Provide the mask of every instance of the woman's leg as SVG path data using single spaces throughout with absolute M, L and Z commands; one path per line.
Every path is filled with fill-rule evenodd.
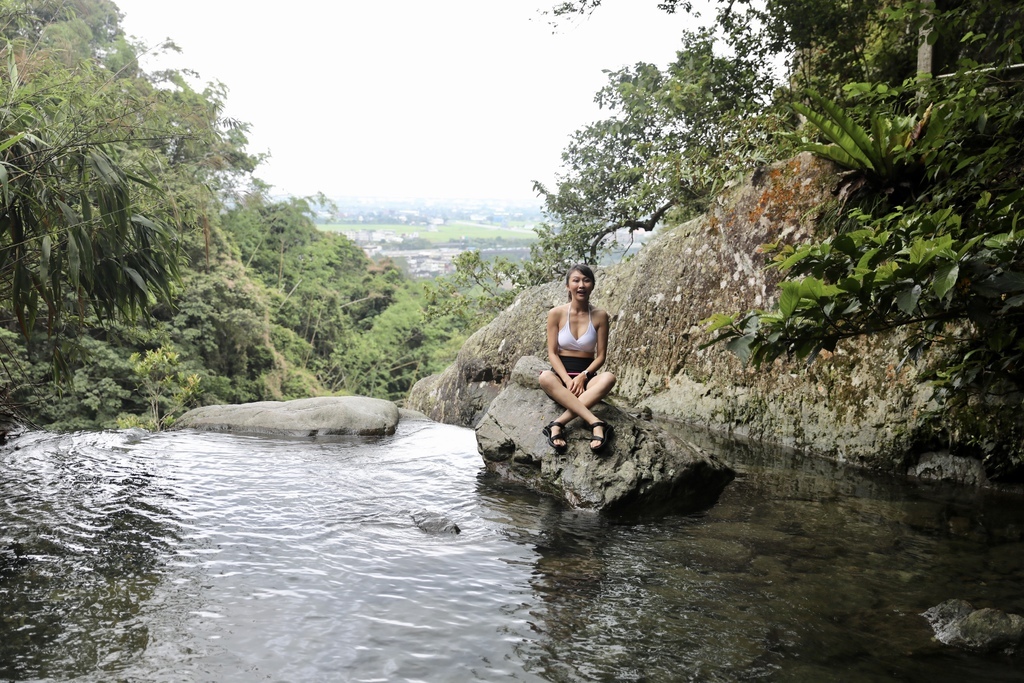
M 563 385 L 557 374 L 552 371 L 545 371 L 541 373 L 539 381 L 542 388 L 548 395 L 567 411 L 557 420 L 565 424 L 575 416 L 580 416 L 589 423 L 595 421 L 596 417 L 590 412 L 589 407 L 582 402 L 580 397 L 575 396 L 568 388 Z
M 565 412 L 557 418 L 557 422 L 566 425 L 577 416 L 583 419 L 588 425 L 600 420 L 588 409 L 608 395 L 617 380 L 611 372 L 602 372 L 588 382 L 586 390 L 578 398 L 563 385 L 557 375 L 551 371 L 544 371 L 540 377 L 540 385 L 550 397 L 565 408 Z M 597 427 L 602 431 L 595 436 L 604 436 L 603 427 Z
M 540 385 L 547 395 L 564 407 L 567 401 L 571 403 L 576 398 L 561 382 L 557 374 L 550 370 L 546 370 L 541 373 L 539 380 Z M 550 425 L 552 431 L 549 436 L 549 443 L 557 449 L 563 448 L 568 444 L 565 435 L 568 421 L 572 419 L 574 413 L 570 413 L 567 419 L 564 412 L 562 416 L 558 418 Z M 548 433 L 547 426 L 544 433 Z
M 588 382 L 586 389 L 579 397 L 580 402 L 589 409 L 609 394 L 616 381 L 616 377 L 611 372 L 602 372 Z M 571 411 L 567 410 L 557 419 L 560 423 L 567 424 L 573 419 L 574 415 Z M 593 436 L 604 437 L 605 433 L 603 427 L 597 427 Z M 599 420 L 596 416 L 590 419 L 580 415 L 589 424 Z M 591 447 L 595 447 L 600 443 L 592 440 Z

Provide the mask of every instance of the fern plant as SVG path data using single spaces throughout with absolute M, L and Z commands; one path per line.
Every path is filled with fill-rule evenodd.
M 904 179 L 912 160 L 906 153 L 925 130 L 930 111 L 926 111 L 919 122 L 912 116 L 890 118 L 873 111 L 870 117 L 870 132 L 854 120 L 837 104 L 813 91 L 807 91 L 806 96 L 819 110 L 814 109 L 801 102 L 792 103 L 791 107 L 828 140 L 830 145 L 803 139 L 800 144 L 801 149 L 831 160 L 844 167 L 862 173 L 873 185 L 892 186 Z

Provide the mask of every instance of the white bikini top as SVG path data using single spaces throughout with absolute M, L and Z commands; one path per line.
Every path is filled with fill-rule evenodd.
M 557 340 L 559 351 L 573 351 L 593 354 L 596 349 L 598 336 L 595 328 L 593 325 L 589 305 L 588 308 L 588 328 L 579 339 L 574 337 L 570 328 L 571 312 L 571 303 L 569 303 L 567 313 L 567 320 L 565 326 L 560 329 Z

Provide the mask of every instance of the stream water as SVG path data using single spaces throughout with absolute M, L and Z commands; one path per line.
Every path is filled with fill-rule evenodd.
M 961 653 L 936 643 L 920 612 L 950 597 L 1024 614 L 1024 508 L 1019 497 L 893 480 L 728 441 L 704 442 L 739 472 L 713 508 L 698 514 L 625 521 L 567 509 L 557 501 L 504 485 L 483 473 L 472 430 L 409 421 L 392 438 L 313 441 L 192 433 L 28 433 L 0 449 L 0 680 L 9 681 L 930 681 L 1019 681 L 1024 671 L 1017 659 Z M 412 523 L 411 514 L 425 510 L 447 515 L 462 528 L 460 535 L 429 535 Z

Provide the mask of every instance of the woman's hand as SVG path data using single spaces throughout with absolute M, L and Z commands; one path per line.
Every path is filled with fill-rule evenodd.
M 587 377 L 585 373 L 581 373 L 573 377 L 568 387 L 571 392 L 577 397 L 581 396 L 584 392 L 586 387 Z

